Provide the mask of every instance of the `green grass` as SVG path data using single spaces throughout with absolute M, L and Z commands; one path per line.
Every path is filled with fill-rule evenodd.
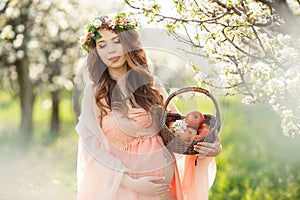
M 17 101 L 15 96 L 14 96 L 8 92 L 2 92 L 0 91 L 0 141 L 0 147 L 2 151 L 6 151 L 6 152 L 10 150 L 10 144 L 12 143 L 16 133 L 18 129 L 18 123 L 20 120 L 20 111 L 18 101 Z
M 300 199 L 300 174 L 298 169 L 300 169 L 300 158 L 297 153 L 300 152 L 300 142 L 299 137 L 293 138 L 287 137 L 283 135 L 280 125 L 280 120 L 278 116 L 266 109 L 261 105 L 257 105 L 246 107 L 241 105 L 240 98 L 236 97 L 217 97 L 218 104 L 221 115 L 221 136 L 223 148 L 223 152 L 216 158 L 218 171 L 215 182 L 210 192 L 210 199 L 217 200 L 222 199 L 235 200 L 257 200 L 280 199 L 284 200 L 289 199 Z M 198 110 L 203 113 L 215 115 L 216 112 L 211 100 L 203 95 L 199 97 L 185 100 L 181 98 L 174 99 L 174 102 L 184 116 L 192 110 Z
M 210 200 L 241 200 L 300 199 L 300 159 L 298 155 L 300 148 L 300 138 L 291 138 L 283 136 L 280 126 L 280 121 L 276 115 L 258 105 L 249 107 L 241 106 L 238 98 L 219 98 L 218 102 L 220 107 L 222 123 L 221 136 L 223 148 L 223 152 L 216 158 L 218 170 L 215 182 L 210 192 Z M 16 136 L 19 118 L 19 108 L 17 100 L 7 93 L 0 92 L 1 123 L 0 128 L 0 169 L 1 173 L 0 188 L 6 188 L 0 195 L 0 199 L 42 199 L 75 199 L 76 189 L 76 169 L 77 141 L 78 137 L 74 129 L 74 122 L 70 95 L 65 94 L 61 104 L 62 129 L 58 138 L 54 139 L 49 132 L 49 123 L 50 111 L 43 103 L 46 97 L 41 96 L 36 100 L 34 118 L 35 126 L 31 146 L 26 153 L 17 153 L 13 151 L 13 140 Z M 215 110 L 210 100 L 201 98 L 196 100 L 190 100 L 180 104 L 175 102 L 184 114 L 196 108 L 204 113 L 214 114 Z
M 74 129 L 75 124 L 73 118 L 71 98 L 68 94 L 62 99 L 60 107 L 61 108 L 60 117 L 62 121 L 61 130 L 57 139 L 49 130 L 49 121 L 51 113 L 50 108 L 46 106 L 45 101 L 47 98 L 41 95 L 37 99 L 34 106 L 34 129 L 29 149 L 25 152 L 15 151 L 15 140 L 18 136 L 19 110 L 18 102 L 12 97 L 3 92 L 0 92 L 1 119 L 0 134 L 0 170 L 1 172 L 0 187 L 7 189 L 1 190 L 0 199 L 41 199 L 45 200 L 56 199 L 60 200 L 71 199 L 75 199 L 76 191 L 76 184 L 77 134 Z
M 212 199 L 235 199 L 239 200 L 266 199 L 300 199 L 300 176 L 299 172 L 300 164 L 298 153 L 300 149 L 300 143 L 299 138 L 293 138 L 285 137 L 282 132 L 280 126 L 280 121 L 276 115 L 260 106 L 244 107 L 240 105 L 238 99 L 229 99 L 227 106 L 227 113 L 221 134 L 223 147 L 223 152 L 216 158 L 218 167 L 218 171 L 215 183 L 210 194 Z

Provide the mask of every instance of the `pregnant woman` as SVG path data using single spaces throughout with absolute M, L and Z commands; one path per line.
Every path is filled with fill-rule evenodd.
M 138 33 L 134 30 L 137 26 L 137 20 L 125 13 L 119 13 L 114 16 L 97 17 L 87 25 L 85 34 L 80 38 L 82 48 L 88 51 L 87 70 L 89 77 L 86 85 L 82 102 L 82 111 L 76 129 L 80 137 L 78 149 L 78 192 L 77 199 L 87 200 L 105 199 L 156 200 L 207 199 L 209 186 L 215 174 L 215 164 L 214 157 L 202 157 L 199 165 L 195 166 L 194 162 L 195 158 L 187 157 L 179 164 L 179 159 L 175 159 L 174 154 L 168 151 L 163 144 L 162 140 L 158 134 L 162 126 L 164 96 L 165 92 L 163 88 L 154 83 L 152 75 L 149 71 L 145 54 L 139 42 Z M 216 144 L 210 145 L 203 144 L 195 147 L 200 152 L 206 151 L 209 156 L 214 156 L 221 153 L 219 137 Z M 195 189 L 195 185 L 200 183 L 199 189 Z M 181 165 L 179 171 L 177 165 Z M 198 173 L 199 169 L 203 172 Z

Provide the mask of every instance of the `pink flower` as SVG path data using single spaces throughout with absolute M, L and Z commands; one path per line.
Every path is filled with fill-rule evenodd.
M 94 37 L 95 34 L 91 31 L 87 33 L 87 36 L 91 38 Z
M 119 19 L 118 24 L 122 26 L 126 24 L 126 19 L 124 17 L 120 17 L 120 21 Z
M 83 45 L 85 44 L 87 40 L 86 36 L 80 36 L 79 41 L 80 44 Z

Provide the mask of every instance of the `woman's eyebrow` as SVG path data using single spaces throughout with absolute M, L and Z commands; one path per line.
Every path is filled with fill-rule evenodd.
M 97 41 L 97 45 L 98 44 L 106 41 L 104 40 L 101 40 Z

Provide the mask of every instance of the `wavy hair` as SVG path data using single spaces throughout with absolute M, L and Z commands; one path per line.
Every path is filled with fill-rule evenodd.
M 87 62 L 87 67 L 90 77 L 94 84 L 95 90 L 95 101 L 101 112 L 101 116 L 105 115 L 112 110 L 112 107 L 127 111 L 128 107 L 124 100 L 128 99 L 133 107 L 136 107 L 135 103 L 149 112 L 152 105 L 163 105 L 163 98 L 159 91 L 157 91 L 154 87 L 153 77 L 148 66 L 145 52 L 141 47 L 138 34 L 135 30 L 128 30 L 117 34 L 124 49 L 127 62 L 126 84 L 127 93 L 131 96 L 126 96 L 122 94 L 116 81 L 112 79 L 108 71 L 107 67 L 102 61 L 96 51 L 96 43 L 94 39 L 90 44 L 90 48 L 91 50 L 88 55 Z

